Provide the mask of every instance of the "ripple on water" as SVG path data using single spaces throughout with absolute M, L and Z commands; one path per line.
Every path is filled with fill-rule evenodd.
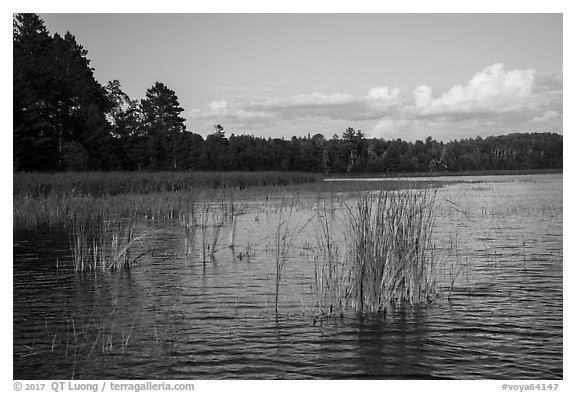
M 460 248 L 459 259 L 468 264 L 456 282 L 449 301 L 445 299 L 425 307 L 401 307 L 389 310 L 385 316 L 347 314 L 341 319 L 313 320 L 314 300 L 309 280 L 313 275 L 313 262 L 306 257 L 305 244 L 314 244 L 314 227 L 308 226 L 288 263 L 280 290 L 280 315 L 274 316 L 274 255 L 269 244 L 278 221 L 271 198 L 264 209 L 257 201 L 248 201 L 238 222 L 242 229 L 236 232 L 237 251 L 223 247 L 214 260 L 203 263 L 198 240 L 191 256 L 186 252 L 183 230 L 176 224 L 154 224 L 155 237 L 147 246 L 152 251 L 126 274 L 78 274 L 66 267 L 69 251 L 67 233 L 15 231 L 14 268 L 13 358 L 15 379 L 213 379 L 230 378 L 249 379 L 380 378 L 403 379 L 558 379 L 563 377 L 562 176 L 545 177 L 495 179 L 482 188 L 474 184 L 452 184 L 439 191 L 438 200 L 457 202 L 458 212 L 442 206 L 436 233 L 438 241 L 443 244 L 456 237 Z M 315 213 L 312 203 L 300 204 L 291 219 L 304 222 Z M 253 255 L 240 260 L 235 256 L 249 248 Z M 224 227 L 222 237 L 227 243 L 229 227 Z

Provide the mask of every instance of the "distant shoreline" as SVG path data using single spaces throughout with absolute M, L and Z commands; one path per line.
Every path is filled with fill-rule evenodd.
M 508 175 L 522 175 L 545 174 L 563 174 L 563 168 L 556 168 L 554 169 L 537 169 L 515 170 L 489 170 L 467 171 L 452 172 L 448 171 L 442 172 L 404 172 L 382 173 L 337 173 L 326 175 L 325 179 L 367 178 L 381 177 L 385 178 L 399 178 L 422 177 L 428 177 L 432 178 L 437 177 L 446 177 L 451 176 L 455 177 L 464 176 L 485 176 Z

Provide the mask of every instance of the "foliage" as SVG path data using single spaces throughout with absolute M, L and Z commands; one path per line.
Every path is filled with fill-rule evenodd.
M 58 34 L 49 35 L 42 21 L 34 14 L 17 14 L 14 20 L 13 52 L 14 106 L 14 169 L 25 170 L 39 169 L 48 170 L 57 170 L 68 169 L 63 146 L 79 143 L 88 154 L 88 167 L 95 169 L 107 169 L 111 163 L 106 148 L 110 140 L 109 126 L 104 115 L 110 108 L 110 104 L 102 87 L 94 78 L 92 69 L 86 56 L 87 52 L 76 40 L 74 36 L 69 32 L 63 37 Z

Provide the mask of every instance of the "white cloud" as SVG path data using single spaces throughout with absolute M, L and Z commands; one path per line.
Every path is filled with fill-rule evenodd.
M 401 101 L 400 96 L 401 92 L 399 88 L 390 89 L 387 87 L 376 87 L 371 89 L 363 99 L 371 110 L 376 113 L 380 111 L 381 112 L 387 112 L 392 108 L 401 105 Z
M 477 73 L 467 84 L 454 86 L 449 91 L 437 98 L 432 98 L 432 88 L 425 85 L 418 87 L 414 93 L 415 105 L 405 109 L 406 114 L 413 116 L 443 116 L 457 114 L 469 114 L 473 115 L 489 113 L 500 113 L 510 111 L 518 111 L 533 108 L 534 104 L 533 90 L 534 80 L 534 70 L 519 70 L 505 71 L 503 64 L 494 64 Z
M 467 83 L 454 86 L 440 96 L 434 96 L 432 88 L 426 85 L 418 86 L 414 91 L 414 104 L 398 108 L 398 112 L 392 116 L 387 116 L 374 125 L 371 134 L 376 137 L 397 136 L 413 139 L 439 135 L 446 137 L 486 135 L 502 132 L 533 130 L 534 123 L 545 124 L 558 130 L 562 130 L 562 71 L 540 74 L 532 70 L 506 70 L 502 64 L 494 64 L 475 74 Z
M 213 101 L 208 104 L 210 112 L 211 113 L 217 116 L 227 116 L 228 114 L 228 105 L 226 101 L 227 100 L 221 100 L 219 101 Z
M 422 85 L 417 87 L 414 93 L 415 106 L 419 108 L 425 108 L 429 107 L 432 101 L 432 88 L 426 85 Z
M 556 119 L 560 116 L 560 114 L 554 110 L 548 110 L 541 116 L 537 116 L 531 119 L 532 122 L 539 123 L 543 123 Z
M 199 109 L 195 109 L 191 110 L 189 114 L 192 119 L 205 119 L 226 117 L 229 115 L 228 104 L 226 100 L 220 100 L 218 101 L 212 101 L 207 104 L 207 110 L 203 111 Z
M 381 119 L 375 126 L 369 136 L 374 137 L 389 136 L 387 137 L 396 136 L 401 132 L 403 128 L 410 125 L 411 121 L 403 119 Z
M 562 71 L 539 73 L 532 69 L 508 70 L 498 62 L 474 74 L 468 81 L 436 94 L 430 85 L 422 84 L 414 89 L 412 100 L 402 97 L 400 89 L 378 86 L 369 89 L 365 94 L 331 93 L 316 92 L 280 98 L 250 98 L 226 95 L 226 99 L 211 101 L 202 109 L 195 109 L 190 112 L 190 118 L 224 122 L 230 127 L 238 130 L 255 129 L 272 129 L 281 125 L 286 129 L 293 127 L 295 135 L 302 128 L 313 128 L 328 135 L 348 126 L 363 129 L 371 137 L 399 137 L 405 139 L 422 139 L 429 135 L 441 140 L 443 134 L 446 138 L 494 134 L 503 131 L 521 131 L 534 128 L 534 123 L 558 130 L 562 130 L 562 94 L 563 88 Z

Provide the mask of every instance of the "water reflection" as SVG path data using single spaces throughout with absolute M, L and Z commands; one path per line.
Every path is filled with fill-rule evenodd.
M 357 377 L 373 379 L 380 378 L 403 379 L 416 379 L 432 377 L 428 365 L 426 347 L 428 339 L 428 327 L 425 313 L 418 307 L 411 309 L 401 307 L 391 312 L 386 318 L 362 317 L 358 319 L 357 356 L 358 364 L 362 374 Z

